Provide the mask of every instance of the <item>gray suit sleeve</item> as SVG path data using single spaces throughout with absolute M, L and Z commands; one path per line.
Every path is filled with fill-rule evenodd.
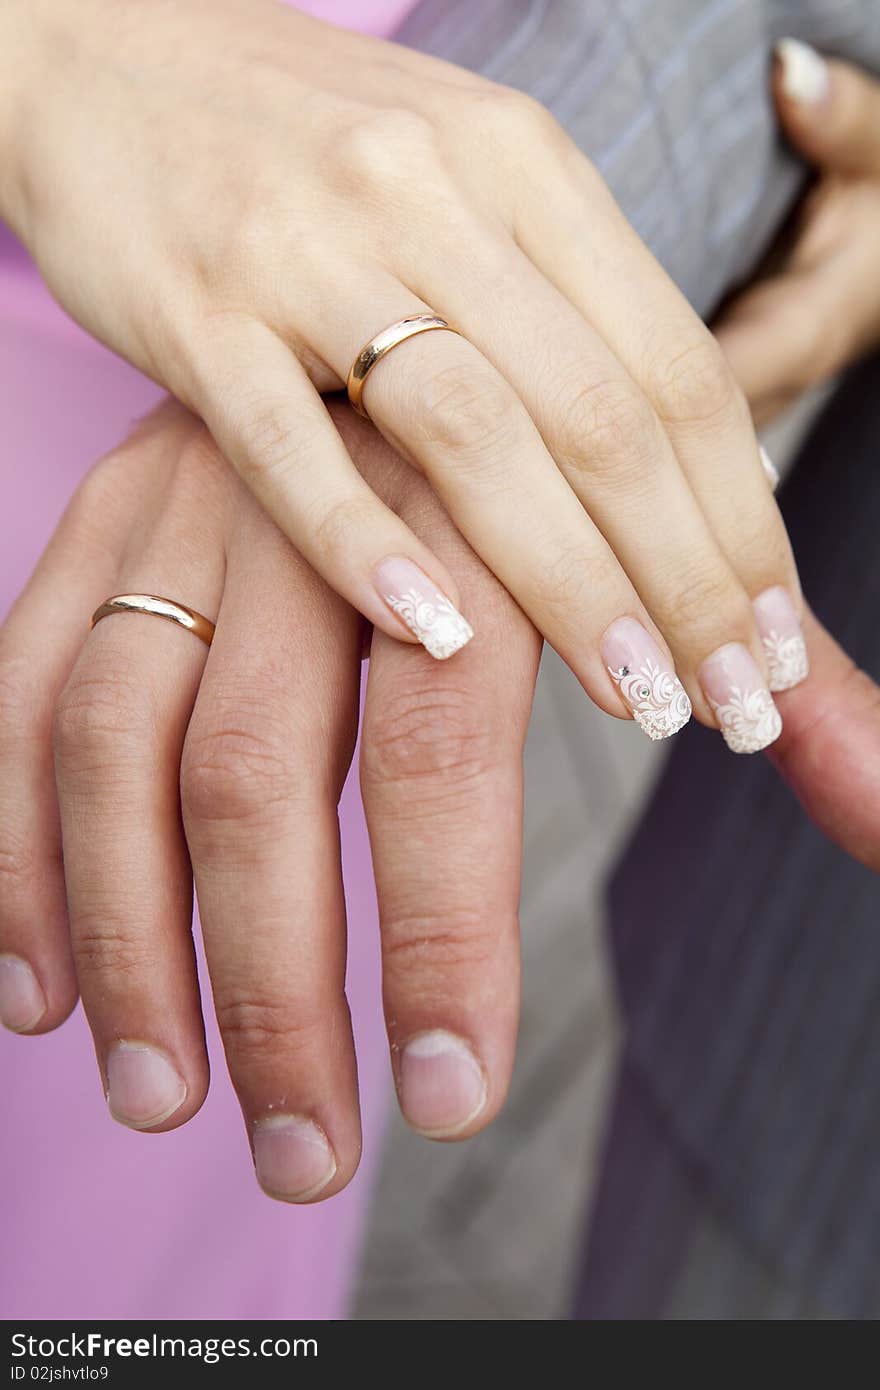
M 773 43 L 785 35 L 802 38 L 826 51 L 880 70 L 880 0 L 423 0 L 397 35 L 400 41 L 529 92 L 547 106 L 599 167 L 634 226 L 700 312 L 708 315 L 722 295 L 749 274 L 802 186 L 804 171 L 779 140 L 768 95 L 768 75 Z

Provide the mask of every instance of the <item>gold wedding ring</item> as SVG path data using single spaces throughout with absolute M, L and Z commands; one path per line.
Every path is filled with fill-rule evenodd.
M 143 613 L 170 621 L 190 631 L 210 648 L 214 636 L 215 624 L 198 612 L 174 601 L 159 596 L 140 594 L 122 594 L 108 598 L 94 613 L 91 620 L 91 629 L 104 618 L 119 613 Z
M 369 373 L 379 360 L 395 347 L 409 338 L 421 333 L 434 330 L 445 330 L 455 333 L 459 332 L 444 319 L 432 314 L 418 314 L 396 321 L 369 340 L 357 355 L 348 374 L 347 385 L 348 397 L 353 408 L 365 418 L 370 418 L 362 403 L 364 384 Z

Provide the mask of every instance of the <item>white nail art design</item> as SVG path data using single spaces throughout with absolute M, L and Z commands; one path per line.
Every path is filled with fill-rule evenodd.
M 764 471 L 773 492 L 775 493 L 778 488 L 780 481 L 780 475 L 775 465 L 764 447 L 759 445 L 759 449 L 761 461 Z
M 616 669 L 609 667 L 609 673 L 632 711 L 634 719 L 649 738 L 656 741 L 668 738 L 680 730 L 690 719 L 692 712 L 691 702 L 678 677 L 672 672 L 663 669 L 647 659 L 636 672 L 625 665 Z
M 809 664 L 806 644 L 802 636 L 798 634 L 780 636 L 774 628 L 762 640 L 769 676 L 770 689 L 776 693 L 792 688 L 805 680 L 809 672 Z
M 830 78 L 827 64 L 820 54 L 812 47 L 796 39 L 784 38 L 777 43 L 776 52 L 782 64 L 782 84 L 785 95 L 793 101 L 809 105 L 819 104 L 826 99 L 830 91 Z
M 782 728 L 782 721 L 769 690 L 763 687 L 744 692 L 739 686 L 732 686 L 729 701 L 720 704 L 710 699 L 715 714 L 723 737 L 728 747 L 735 753 L 754 753 L 768 746 L 778 738 Z
M 435 659 L 443 660 L 453 655 L 470 641 L 474 634 L 470 625 L 446 597 L 437 591 L 431 599 L 412 588 L 401 594 L 386 594 L 385 599 L 388 604 Z

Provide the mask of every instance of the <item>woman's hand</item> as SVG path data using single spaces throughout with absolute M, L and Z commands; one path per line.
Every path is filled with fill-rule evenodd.
M 217 1015 L 260 1180 L 272 1195 L 289 1200 L 317 1200 L 341 1190 L 358 1166 L 359 1128 L 355 1063 L 344 991 L 345 927 L 336 806 L 355 740 L 362 631 L 358 616 L 305 565 L 223 462 L 204 429 L 178 405 L 166 404 L 84 481 L 24 593 L 0 630 L 0 1020 L 20 1032 L 45 1034 L 64 1020 L 81 990 L 111 1111 L 121 1122 L 156 1133 L 189 1121 L 206 1095 L 208 1072 L 190 930 L 194 874 Z M 400 1106 L 414 1127 L 434 1138 L 466 1138 L 491 1121 L 503 1102 L 513 1062 L 519 983 L 517 924 L 522 808 L 522 752 L 541 644 L 529 622 L 458 535 L 427 485 L 346 408 L 333 417 L 366 478 L 460 574 L 464 592 L 490 615 L 497 642 L 478 636 L 456 663 L 440 664 L 374 632 L 361 741 L 361 782 L 374 859 L 383 952 L 384 1000 Z M 774 751 L 808 810 L 849 851 L 880 869 L 880 699 L 810 615 L 814 678 L 786 695 L 786 728 Z M 212 648 L 167 623 L 133 614 L 113 615 L 87 632 L 87 617 L 109 594 L 132 590 L 167 592 L 218 619 Z
M 424 333 L 389 352 L 367 378 L 363 402 L 382 431 L 429 480 L 463 535 L 608 713 L 634 715 L 653 738 L 674 732 L 690 713 L 676 670 L 701 720 L 720 726 L 732 748 L 751 752 L 776 738 L 780 722 L 768 689 L 785 689 L 806 674 L 797 575 L 783 525 L 768 488 L 746 403 L 714 340 L 629 227 L 597 173 L 547 113 L 529 98 L 426 56 L 325 26 L 289 9 L 255 0 L 80 0 L 6 0 L 0 23 L 6 92 L 0 111 L 0 207 L 35 255 L 51 287 L 75 318 L 195 410 L 283 531 L 333 588 L 390 636 L 414 632 L 444 656 L 468 639 L 453 575 L 356 471 L 317 393 L 340 387 L 362 344 L 395 320 L 431 309 L 462 331 Z M 478 629 L 490 615 L 469 610 Z
M 791 143 L 816 166 L 818 177 L 799 214 L 792 245 L 772 272 L 733 300 L 715 329 L 759 424 L 766 422 L 810 389 L 834 378 L 840 371 L 880 341 L 880 82 L 849 65 L 827 60 L 804 45 L 785 40 L 773 76 L 774 94 L 783 128 Z
M 17 1030 L 44 1033 L 63 1021 L 81 992 L 112 1114 L 134 1128 L 165 1131 L 189 1120 L 204 1100 L 209 1078 L 190 928 L 194 873 L 217 1016 L 262 1184 L 289 1201 L 331 1195 L 350 1180 L 360 1156 L 356 1070 L 345 993 L 345 919 L 336 806 L 355 742 L 363 623 L 300 559 L 222 460 L 203 427 L 177 404 L 167 404 L 87 477 L 0 635 L 0 1017 Z M 518 905 L 522 791 L 522 751 L 541 646 L 533 628 L 453 529 L 426 485 L 347 409 L 335 417 L 371 482 L 459 572 L 463 592 L 485 607 L 500 640 L 476 639 L 456 663 L 442 664 L 374 633 L 362 731 L 362 787 L 374 858 L 384 956 L 384 994 L 394 1070 L 403 1110 L 414 1127 L 435 1137 L 466 1137 L 488 1122 L 502 1104 L 512 1065 L 518 1008 Z M 134 614 L 112 615 L 88 631 L 88 615 L 110 594 L 134 591 L 167 594 L 218 620 L 212 647 L 167 622 Z

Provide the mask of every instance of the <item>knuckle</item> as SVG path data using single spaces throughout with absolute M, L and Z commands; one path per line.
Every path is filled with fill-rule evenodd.
M 106 455 L 97 461 L 79 483 L 73 497 L 73 507 L 88 516 L 104 511 L 113 501 L 118 490 L 121 478 L 126 473 L 124 446 Z
M 347 180 L 382 188 L 408 183 L 414 170 L 420 169 L 424 176 L 430 168 L 430 161 L 437 156 L 437 140 L 435 128 L 429 118 L 410 108 L 383 107 L 366 116 L 359 110 L 357 118 L 346 130 L 336 147 L 336 157 Z
M 411 407 L 415 430 L 425 443 L 437 447 L 442 454 L 453 455 L 456 466 L 473 462 L 483 473 L 492 458 L 502 462 L 511 438 L 516 402 L 512 390 L 500 376 L 489 368 L 469 363 L 456 363 L 424 376 L 414 383 Z
M 404 681 L 374 710 L 368 713 L 361 754 L 361 777 L 366 790 L 410 782 L 435 784 L 436 794 L 448 790 L 460 793 L 469 783 L 489 775 L 499 756 L 497 735 L 477 702 L 474 691 L 413 679 Z
M 143 684 L 122 670 L 108 671 L 89 670 L 74 673 L 59 697 L 54 717 L 54 743 L 56 758 L 63 772 L 92 771 L 129 757 L 138 746 L 145 746 L 149 741 L 146 731 L 152 727 L 152 709 Z
M 208 729 L 192 731 L 185 743 L 181 766 L 181 796 L 184 815 L 188 824 L 230 821 L 244 823 L 270 819 L 280 804 L 290 802 L 296 795 L 296 772 L 289 748 L 285 747 L 280 729 L 273 727 L 267 717 L 259 724 L 250 713 L 242 713 Z
M 450 911 L 406 916 L 382 917 L 383 966 L 386 971 L 405 976 L 410 1003 L 417 1002 L 411 997 L 421 989 L 431 999 L 443 995 L 443 978 L 462 970 L 484 969 L 496 960 L 503 934 L 496 920 L 476 913 Z M 461 991 L 450 985 L 457 996 Z
M 154 952 L 150 950 L 148 935 L 139 933 L 134 924 L 134 915 L 124 914 L 117 908 L 98 911 L 93 909 L 87 913 L 78 913 L 72 923 L 72 937 L 78 972 L 83 976 L 103 978 L 122 983 L 127 979 L 142 979 L 155 970 L 157 963 Z
M 316 552 L 326 559 L 329 564 L 348 564 L 353 548 L 353 538 L 374 532 L 381 507 L 374 496 L 354 496 L 330 504 L 311 528 Z
M 238 461 L 238 470 L 244 482 L 252 486 L 260 486 L 277 476 L 282 481 L 288 481 L 301 456 L 302 442 L 293 433 L 284 412 L 274 403 L 255 403 L 249 410 L 243 410 L 234 430 L 241 445 L 241 455 Z
M 710 424 L 727 415 L 743 412 L 743 401 L 740 389 L 722 350 L 710 335 L 706 334 L 654 368 L 652 374 L 652 392 L 660 418 L 671 424 Z
M 506 149 L 511 147 L 511 135 L 514 131 L 522 139 L 534 142 L 549 143 L 568 138 L 560 124 L 544 104 L 529 93 L 503 84 L 495 84 L 486 92 L 482 92 L 478 98 L 488 107 L 492 121 L 503 137 Z
M 573 391 L 561 402 L 554 440 L 554 449 L 560 462 L 571 470 L 592 475 L 628 475 L 630 470 L 641 467 L 657 438 L 658 422 L 649 402 L 635 387 L 624 381 L 615 380 L 592 384 Z
M 215 1008 L 218 1025 L 226 1047 L 240 1057 L 244 1055 L 251 1061 L 263 1061 L 277 1066 L 280 1060 L 289 1061 L 292 1055 L 306 1053 L 317 1045 L 328 1016 L 326 1009 L 320 1012 L 312 1004 L 254 990 L 220 988 L 215 991 Z
M 613 591 L 617 581 L 612 562 L 585 553 L 582 547 L 573 545 L 555 545 L 549 543 L 541 549 L 543 557 L 531 578 L 530 588 L 536 609 L 567 625 L 578 622 L 592 607 L 591 596 L 597 593 Z
M 671 597 L 669 608 L 669 625 L 687 633 L 690 640 L 702 633 L 709 634 L 714 643 L 732 640 L 737 636 L 747 634 L 753 625 L 753 616 L 747 596 L 734 579 L 721 568 L 685 568 L 679 572 L 680 583 Z

